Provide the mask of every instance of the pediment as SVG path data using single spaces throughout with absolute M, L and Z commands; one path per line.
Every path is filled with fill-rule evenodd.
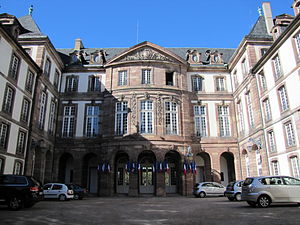
M 151 61 L 156 62 L 176 63 L 185 64 L 186 66 L 186 62 L 178 56 L 171 52 L 157 45 L 153 44 L 149 42 L 144 42 L 135 46 L 134 46 L 126 51 L 111 59 L 106 65 L 107 66 L 115 64 L 119 64 L 133 62 Z

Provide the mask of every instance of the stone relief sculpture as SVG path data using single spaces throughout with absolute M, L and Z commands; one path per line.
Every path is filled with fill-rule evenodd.
M 151 60 L 166 61 L 173 62 L 173 60 L 166 56 L 165 56 L 158 52 L 152 49 L 148 48 L 142 48 L 144 49 L 140 49 L 134 53 L 130 55 L 125 56 L 121 61 L 128 61 L 145 60 Z
M 136 119 L 137 115 L 136 115 L 137 99 L 136 93 L 133 93 L 132 95 L 132 99 L 131 114 L 131 121 L 132 125 L 136 126 L 137 128 Z M 138 133 L 138 130 L 137 131 Z
M 201 53 L 200 53 L 196 50 L 188 50 L 186 54 L 186 58 L 187 62 L 189 62 L 191 64 L 201 64 Z
M 162 107 L 162 102 L 161 97 L 159 92 L 157 95 L 157 112 L 158 124 L 161 125 L 162 123 L 162 110 L 163 112 Z
M 80 64 L 82 65 L 87 64 L 87 62 L 86 58 L 88 55 L 85 51 L 81 50 L 80 51 L 76 50 L 74 52 L 70 53 L 71 60 L 70 61 L 70 65 L 77 65 L 75 64 L 80 65 Z

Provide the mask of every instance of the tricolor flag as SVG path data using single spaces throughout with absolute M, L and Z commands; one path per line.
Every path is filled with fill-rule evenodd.
M 131 172 L 134 173 L 135 171 L 135 163 L 133 161 L 131 167 Z
M 101 170 L 101 166 L 102 165 L 98 164 L 97 169 L 99 172 Z
M 128 161 L 125 166 L 125 171 L 126 173 L 130 172 L 130 162 Z
M 137 169 L 139 173 L 141 169 L 141 167 L 140 163 L 137 163 Z
M 184 161 L 183 168 L 183 172 L 185 176 L 187 173 L 187 166 L 185 162 Z
M 159 171 L 162 172 L 163 172 L 163 166 L 161 161 L 159 164 Z
M 107 164 L 107 172 L 110 172 L 111 170 L 110 164 L 108 162 Z
M 167 161 L 165 161 L 165 165 L 164 168 L 165 166 L 165 171 L 169 173 L 170 171 L 170 169 Z
M 102 166 L 101 171 L 104 172 L 105 172 L 105 163 L 103 163 Z
M 156 170 L 156 163 L 155 161 L 152 165 L 152 169 L 154 173 Z

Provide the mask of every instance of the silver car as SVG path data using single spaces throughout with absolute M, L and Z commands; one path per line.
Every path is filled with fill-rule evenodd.
M 260 177 L 250 177 L 245 180 L 242 187 L 242 200 L 245 200 L 251 206 L 256 206 L 256 203 L 260 207 L 266 208 L 272 203 L 278 202 L 283 203 L 290 203 L 288 202 L 296 203 L 300 204 L 300 180 L 292 177 L 286 176 L 262 176 Z
M 196 197 L 204 198 L 205 197 L 209 195 L 214 196 L 224 196 L 225 187 L 221 184 L 214 182 L 204 182 L 200 183 L 196 183 L 194 187 L 194 192 L 193 192 Z
M 240 181 L 234 181 L 229 183 L 226 188 L 226 191 L 224 192 L 224 196 L 228 198 L 231 201 L 235 200 L 237 201 L 241 201 L 242 185 L 244 181 L 242 180 L 238 180 Z
M 44 197 L 45 199 L 50 198 L 58 199 L 61 201 L 69 200 L 74 198 L 74 191 L 65 184 L 59 183 L 48 183 L 43 186 L 43 191 Z

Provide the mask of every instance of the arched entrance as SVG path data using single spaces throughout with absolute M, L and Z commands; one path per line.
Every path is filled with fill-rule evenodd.
M 225 152 L 221 154 L 220 159 L 220 167 L 221 171 L 220 172 L 221 178 L 221 182 L 223 185 L 227 185 L 230 182 L 235 180 L 235 173 L 234 158 L 233 154 L 229 152 Z
M 200 152 L 202 153 L 198 153 L 195 157 L 195 162 L 197 167 L 196 182 L 197 183 L 208 181 L 212 181 L 211 168 L 211 160 L 209 154 L 205 152 Z
M 129 160 L 129 157 L 127 153 L 123 152 L 119 152 L 116 154 L 115 161 L 115 168 L 116 166 L 115 173 L 115 187 L 116 193 L 121 194 L 128 194 L 129 190 L 129 171 L 126 170 L 126 166 Z
M 168 164 L 169 168 L 169 171 L 166 171 L 165 174 L 165 190 L 167 194 L 170 193 L 178 193 L 179 187 L 179 183 L 180 181 L 179 176 L 180 160 L 180 156 L 178 152 L 174 151 L 170 151 L 165 155 L 165 159 Z
M 83 168 L 82 181 L 82 185 L 88 189 L 89 193 L 91 193 L 96 194 L 98 191 L 98 181 L 97 162 L 97 155 L 91 153 L 86 155 L 85 155 L 83 159 Z
M 72 155 L 68 153 L 64 153 L 60 158 L 59 163 L 59 181 L 63 183 L 72 183 L 73 181 L 73 173 L 74 169 L 73 164 L 73 157 Z
M 33 175 L 35 178 L 36 179 L 43 183 L 43 179 L 42 162 L 42 154 L 41 150 L 43 150 L 39 147 L 36 147 L 34 151 L 33 160 L 34 162 Z
M 139 190 L 141 194 L 154 194 L 155 192 L 155 185 L 156 181 L 155 176 L 155 172 L 153 168 L 154 163 L 156 160 L 156 158 L 153 152 L 151 151 L 143 151 L 139 156 L 138 160 L 140 163 L 141 172 L 139 174 Z

